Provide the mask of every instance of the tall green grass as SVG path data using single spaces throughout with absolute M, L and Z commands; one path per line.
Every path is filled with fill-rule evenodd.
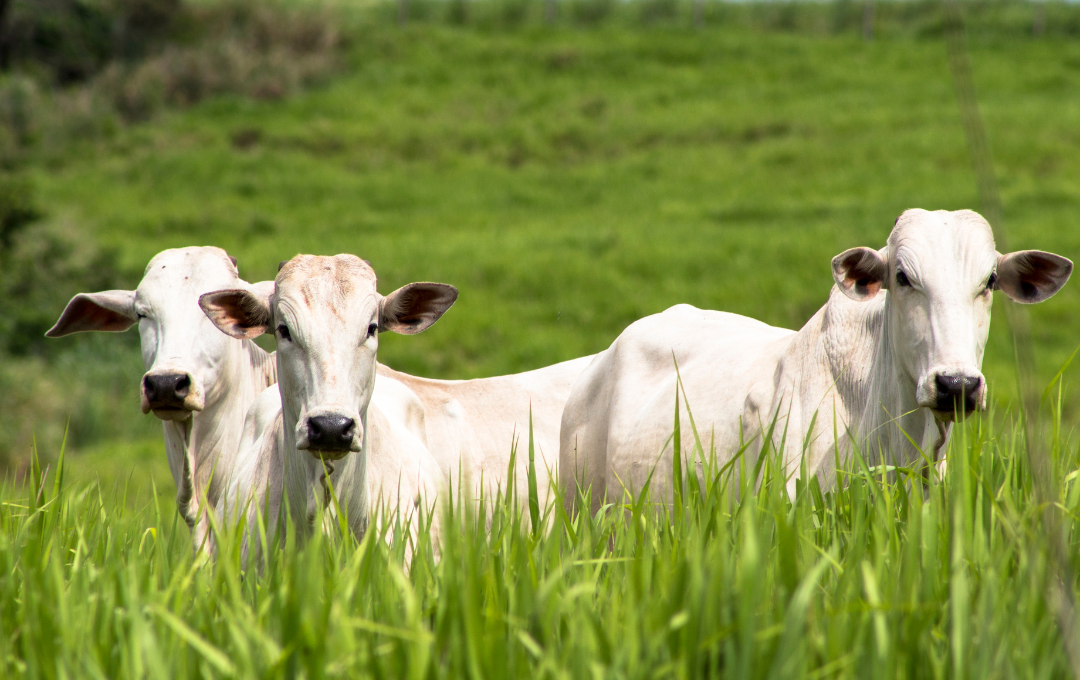
M 945 477 L 924 483 L 916 471 L 873 469 L 855 458 L 839 489 L 824 490 L 813 479 L 789 499 L 779 464 L 770 456 L 692 477 L 678 483 L 672 507 L 653 505 L 648 489 L 591 513 L 568 514 L 561 503 L 524 509 L 512 488 L 485 518 L 453 501 L 443 509 L 439 558 L 428 543 L 429 523 L 420 521 L 411 565 L 405 568 L 406 540 L 389 543 L 374 529 L 359 541 L 342 531 L 319 534 L 302 547 L 289 540 L 259 568 L 242 572 L 236 533 L 225 531 L 217 563 L 193 557 L 185 526 L 153 504 L 133 514 L 94 485 L 66 484 L 59 475 L 48 483 L 36 467 L 22 487 L 7 490 L 0 512 L 0 670 L 5 677 L 254 677 L 493 678 L 512 677 L 1055 678 L 1069 670 L 1050 598 L 1052 575 L 1031 473 L 1022 453 L 1022 429 L 1002 418 L 979 417 L 955 429 Z M 1080 447 L 1055 425 L 1050 438 L 1053 493 L 1074 548 L 1080 498 Z M 680 432 L 685 469 L 702 455 L 695 433 Z

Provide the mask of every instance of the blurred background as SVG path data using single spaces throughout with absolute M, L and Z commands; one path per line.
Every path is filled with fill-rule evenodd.
M 155 482 L 172 495 L 158 420 L 139 412 L 138 383 L 143 371 L 137 332 L 42 337 L 76 292 L 135 287 L 148 260 L 162 248 L 219 245 L 238 258 L 241 275 L 251 282 L 274 277 L 278 262 L 298 253 L 354 253 L 374 263 L 382 293 L 417 279 L 458 285 L 461 299 L 436 327 L 417 337 L 388 337 L 380 343 L 380 360 L 399 370 L 436 378 L 470 378 L 526 370 L 603 350 L 629 322 L 681 302 L 744 314 L 797 329 L 827 300 L 832 256 L 854 245 L 880 246 L 902 210 L 979 208 L 977 191 L 950 75 L 941 2 L 736 2 L 701 0 L 0 0 L 0 471 L 19 475 L 35 441 L 43 458 L 56 458 L 66 431 L 77 474 Z M 1080 260 L 1080 4 L 1012 0 L 963 1 L 975 85 L 994 157 L 1011 249 L 1039 248 Z M 1065 365 L 1080 342 L 1080 280 L 1031 312 L 1039 377 L 1046 383 Z M 998 297 L 985 366 L 995 403 L 1007 410 L 1016 392 L 1013 353 Z M 1065 423 L 1077 422 L 1077 402 L 1065 400 Z

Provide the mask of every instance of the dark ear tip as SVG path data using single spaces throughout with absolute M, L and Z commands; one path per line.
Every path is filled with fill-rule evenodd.
M 236 257 L 229 255 L 231 256 L 228 256 L 230 261 L 232 262 L 233 266 L 238 268 L 238 262 Z
M 279 262 L 278 269 L 279 273 L 283 268 L 286 264 L 287 264 L 289 260 L 284 260 Z

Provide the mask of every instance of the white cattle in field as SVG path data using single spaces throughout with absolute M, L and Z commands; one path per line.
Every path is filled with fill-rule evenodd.
M 531 416 L 533 446 L 540 506 L 545 507 L 550 500 L 553 484 L 557 479 L 559 431 L 563 409 L 575 381 L 593 358 L 585 357 L 518 374 L 471 380 L 435 380 L 411 376 L 380 365 L 378 370 L 380 390 L 390 377 L 412 393 L 397 403 L 421 405 L 419 412 L 412 405 L 404 417 L 424 432 L 425 442 L 451 484 L 457 498 L 459 490 L 477 499 L 482 492 L 490 502 L 500 488 L 504 493 L 510 487 L 508 477 L 511 452 L 515 446 L 517 451 L 513 479 L 520 502 L 527 503 L 530 421 Z
M 743 442 L 749 442 L 747 470 L 762 448 L 762 435 L 776 419 L 772 445 L 781 452 L 791 494 L 801 465 L 827 485 L 835 484 L 834 450 L 844 464 L 855 444 L 874 462 L 905 466 L 925 464 L 909 437 L 930 457 L 936 457 L 946 442 L 956 410 L 971 412 L 985 407 L 986 383 L 980 371 L 989 325 L 993 289 L 1020 303 L 1037 303 L 1055 294 L 1071 275 L 1071 261 L 1039 250 L 997 254 L 991 228 L 977 212 L 908 210 L 897 220 L 884 249 L 855 248 L 840 254 L 831 261 L 835 284 L 827 304 L 796 333 L 739 316 L 680 305 L 632 324 L 582 373 L 565 408 L 561 430 L 560 481 L 571 504 L 578 483 L 590 490 L 592 507 L 598 507 L 604 495 L 617 502 L 626 488 L 637 492 L 654 469 L 652 488 L 670 502 L 677 363 L 685 392 L 681 422 L 684 462 L 693 442 L 687 408 L 691 409 L 706 454 L 713 450 L 720 465 L 732 459 Z M 703 470 L 700 458 L 683 469 Z
M 207 534 L 207 517 L 200 505 L 203 498 L 214 499 L 222 492 L 224 473 L 233 466 L 231 458 L 237 449 L 246 412 L 258 394 L 277 381 L 273 357 L 249 340 L 238 341 L 221 334 L 205 316 L 197 303 L 203 293 L 224 288 L 254 291 L 270 289 L 272 282 L 250 285 L 239 278 L 235 259 L 217 247 L 191 247 L 163 251 L 151 260 L 137 289 L 78 294 L 71 300 L 54 327 L 45 334 L 54 338 L 81 331 L 123 331 L 138 323 L 146 372 L 142 378 L 140 390 L 143 414 L 152 412 L 163 421 L 167 457 L 177 489 L 177 508 L 193 532 L 195 547 L 202 546 Z
M 278 519 L 285 490 L 294 526 L 303 539 L 311 533 L 317 510 L 328 498 L 324 469 L 330 470 L 329 480 L 347 513 L 347 524 L 359 537 L 366 530 L 375 507 L 384 506 L 408 519 L 418 507 L 431 511 L 443 483 L 443 474 L 421 439 L 403 419 L 417 405 L 395 402 L 408 392 L 384 392 L 390 417 L 371 401 L 375 385 L 378 335 L 382 330 L 415 335 L 432 325 L 456 300 L 457 290 L 445 284 L 414 282 L 384 297 L 377 293 L 375 273 L 367 263 L 352 255 L 325 257 L 303 255 L 286 262 L 279 271 L 272 294 L 257 294 L 248 289 L 226 290 L 205 294 L 199 302 L 208 317 L 227 335 L 249 339 L 273 329 L 277 336 L 278 391 L 266 390 L 248 413 L 233 482 L 222 501 L 230 519 L 246 508 L 249 519 L 257 506 L 266 510 L 270 520 Z M 271 531 L 278 528 L 276 521 L 269 522 Z M 437 534 L 437 516 L 432 529 Z

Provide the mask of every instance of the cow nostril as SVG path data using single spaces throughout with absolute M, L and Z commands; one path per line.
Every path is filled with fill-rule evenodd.
M 356 423 L 354 419 L 338 415 L 320 415 L 309 417 L 308 422 L 308 434 L 311 448 L 315 449 L 345 451 L 349 450 L 356 432 Z
M 187 397 L 191 383 L 190 377 L 187 375 L 182 375 L 176 382 L 174 390 L 175 394 L 179 397 Z
M 982 381 L 981 377 L 975 376 L 958 376 L 942 375 L 940 374 L 935 377 L 935 383 L 939 392 L 954 396 L 958 396 L 962 394 L 970 395 L 981 387 Z
M 936 409 L 948 411 L 962 408 L 966 411 L 971 411 L 977 408 L 975 394 L 982 386 L 982 376 L 960 376 L 940 374 L 934 376 L 938 394 Z
M 152 408 L 183 408 L 183 404 L 189 395 L 192 384 L 192 379 L 190 375 L 185 373 L 159 373 L 145 375 L 143 379 L 143 389 L 146 397 Z

